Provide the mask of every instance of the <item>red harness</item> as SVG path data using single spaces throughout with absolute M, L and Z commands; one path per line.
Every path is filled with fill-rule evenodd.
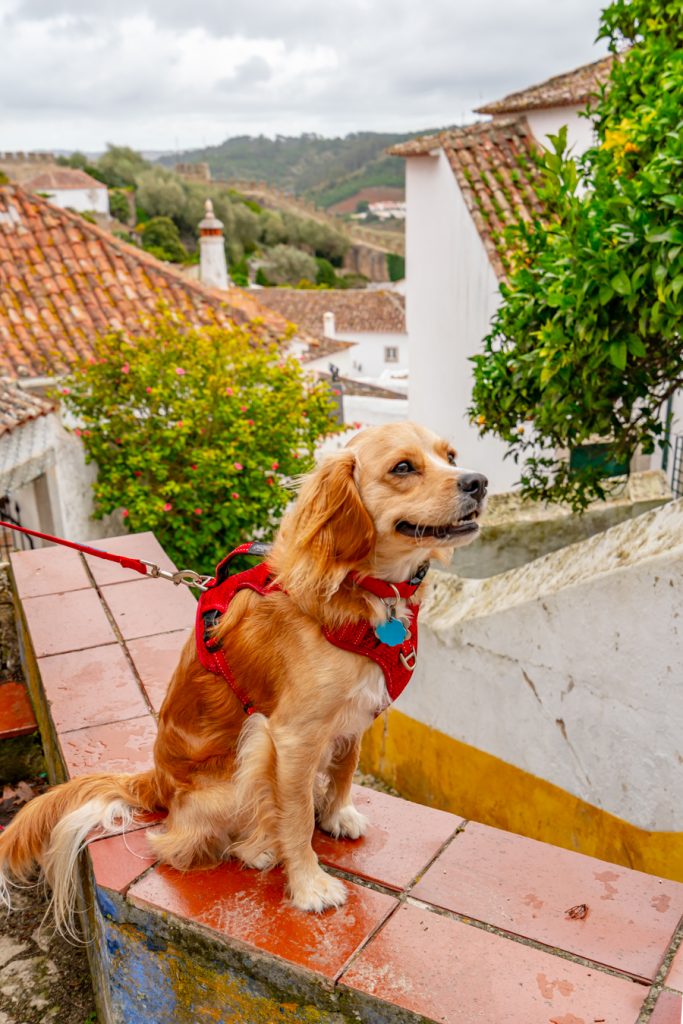
M 240 688 L 225 655 L 213 638 L 212 631 L 238 591 L 248 589 L 262 595 L 283 589 L 272 581 L 272 572 L 267 563 L 263 562 L 241 573 L 229 576 L 229 563 L 240 554 L 263 555 L 269 550 L 266 546 L 255 543 L 241 545 L 223 559 L 217 568 L 216 575 L 199 598 L 196 625 L 196 643 L 199 660 L 206 669 L 224 678 L 248 715 L 257 710 L 248 697 Z M 372 625 L 366 620 L 348 623 L 336 629 L 323 628 L 324 637 L 335 646 L 369 658 L 379 665 L 384 674 L 390 700 L 395 701 L 409 682 L 416 663 L 418 638 L 418 606 L 409 602 L 409 629 L 401 646 L 389 646 L 378 638 Z M 397 595 L 410 600 L 421 583 L 428 567 L 424 565 L 412 581 L 393 584 L 374 578 L 351 574 L 353 582 L 384 600 L 393 601 Z

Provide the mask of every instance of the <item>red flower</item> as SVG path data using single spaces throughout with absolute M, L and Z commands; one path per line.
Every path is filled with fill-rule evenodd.
M 273 471 L 274 471 L 278 470 L 279 466 L 279 464 L 276 460 L 275 462 L 273 462 L 271 467 Z
M 235 500 L 239 499 L 239 494 L 235 492 L 232 492 L 231 497 L 234 501 Z
M 142 476 L 142 472 L 140 471 L 134 471 L 134 476 L 138 478 Z
M 199 516 L 202 515 L 202 509 L 200 508 L 195 508 L 194 511 L 195 515 Z
M 123 510 L 122 508 L 122 517 L 125 518 L 129 516 L 129 512 L 128 509 L 124 508 Z
M 243 468 L 244 468 L 242 464 L 238 462 L 236 462 L 232 465 L 234 465 L 234 469 L 239 472 L 243 470 Z
M 152 388 L 151 386 L 147 386 L 145 390 L 146 390 L 146 393 L 151 393 L 153 389 Z
M 195 471 L 197 470 L 197 466 L 196 464 L 192 464 L 190 467 L 191 470 Z
M 175 371 L 177 375 L 181 376 L 186 374 L 186 370 L 180 367 L 175 367 Z
M 74 430 L 74 434 L 79 437 L 81 436 L 82 432 L 80 428 L 77 428 Z
M 172 505 L 170 502 L 166 502 L 163 507 L 164 512 L 168 512 L 172 510 Z
M 128 363 L 125 363 L 121 368 L 121 373 L 125 374 L 129 374 L 130 371 L 130 367 Z
M 231 396 L 235 393 L 231 387 L 227 387 L 226 390 L 226 395 Z
M 244 405 L 240 407 L 240 411 L 243 413 L 247 411 L 247 406 L 244 406 Z
M 178 428 L 182 428 L 183 426 L 183 422 L 184 421 L 181 420 L 177 421 L 177 426 Z
M 63 395 L 67 395 L 70 394 L 70 388 L 66 387 L 62 389 L 62 393 Z
M 249 419 L 247 422 L 249 426 L 254 426 L 254 421 L 253 419 Z
M 267 480 L 268 487 L 269 486 L 273 486 L 274 482 L 272 477 L 268 477 Z

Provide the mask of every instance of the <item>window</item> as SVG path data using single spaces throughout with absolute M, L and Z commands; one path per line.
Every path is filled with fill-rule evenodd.
M 398 362 L 399 358 L 399 351 L 397 346 L 385 346 L 384 353 L 384 361 L 388 363 L 393 363 Z

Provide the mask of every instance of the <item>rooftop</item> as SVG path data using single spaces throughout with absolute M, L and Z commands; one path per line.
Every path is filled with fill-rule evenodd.
M 611 55 L 597 61 L 550 78 L 540 83 L 510 94 L 500 99 L 476 108 L 476 113 L 496 115 L 562 106 L 585 105 L 591 97 L 597 93 L 600 86 L 609 76 L 613 58 Z
M 12 382 L 5 380 L 0 380 L 0 436 L 10 432 L 27 422 L 49 413 L 55 408 L 53 403 L 37 395 L 29 393 Z
M 335 329 L 338 334 L 371 332 L 394 333 L 405 333 L 405 304 L 403 295 L 387 290 L 354 289 L 342 290 L 317 290 L 282 288 L 264 288 L 257 291 L 258 300 L 270 308 L 277 311 L 292 322 L 319 336 L 323 334 L 324 314 L 331 311 L 335 317 Z
M 543 205 L 538 195 L 541 173 L 536 157 L 537 148 L 525 117 L 509 117 L 446 130 L 434 135 L 420 137 L 398 145 L 387 151 L 392 155 L 406 157 L 435 155 L 440 149 L 445 153 L 498 278 L 504 277 L 509 267 L 509 250 L 504 234 L 505 228 L 518 221 L 530 222 L 543 214 Z
M 40 170 L 33 176 L 25 178 L 22 182 L 22 187 L 30 191 L 52 191 L 76 189 L 106 189 L 106 185 L 91 176 L 81 169 L 55 166 Z
M 67 371 L 74 363 L 91 355 L 96 334 L 119 329 L 131 335 L 142 332 L 144 315 L 154 313 L 162 301 L 185 316 L 193 325 L 242 324 L 258 317 L 258 330 L 268 341 L 280 338 L 288 327 L 283 317 L 260 303 L 244 289 L 213 290 L 187 278 L 181 272 L 80 217 L 14 185 L 0 186 L 0 286 L 3 298 L 0 308 L 0 374 L 13 377 L 53 376 Z M 300 334 L 301 341 L 316 344 L 316 340 Z

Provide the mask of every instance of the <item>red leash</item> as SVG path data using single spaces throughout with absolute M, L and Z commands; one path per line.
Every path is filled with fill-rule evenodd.
M 144 576 L 168 579 L 177 585 L 183 583 L 188 586 L 193 586 L 203 590 L 210 577 L 202 576 L 191 570 L 183 570 L 173 573 L 162 569 L 154 563 L 145 560 L 123 555 L 119 555 L 36 531 L 8 522 L 0 521 L 0 526 L 9 529 L 63 546 L 71 548 L 86 554 L 117 563 L 123 567 L 137 572 Z

